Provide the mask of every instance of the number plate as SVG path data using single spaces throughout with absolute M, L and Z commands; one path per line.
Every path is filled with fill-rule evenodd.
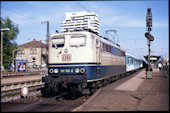
M 71 54 L 63 54 L 62 57 L 62 61 L 71 61 Z

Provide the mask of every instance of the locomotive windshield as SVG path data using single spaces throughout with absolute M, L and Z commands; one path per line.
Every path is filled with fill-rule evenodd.
M 64 47 L 65 38 L 54 38 L 52 41 L 52 47 L 58 48 L 59 47 Z
M 85 44 L 85 37 L 84 36 L 80 36 L 78 37 L 71 37 L 70 40 L 70 46 L 75 47 L 84 46 Z

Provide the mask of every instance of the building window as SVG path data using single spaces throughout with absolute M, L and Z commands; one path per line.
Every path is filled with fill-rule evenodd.
M 37 54 L 37 49 L 30 49 L 30 54 Z
M 37 54 L 37 49 L 34 49 L 34 54 Z
M 23 48 L 21 51 L 21 54 L 25 54 L 25 52 Z
M 20 49 L 18 52 L 19 55 L 24 55 L 25 54 L 25 50 L 24 49 Z
M 18 51 L 19 56 L 21 53 L 21 51 Z
M 33 54 L 33 49 L 30 49 L 30 54 Z

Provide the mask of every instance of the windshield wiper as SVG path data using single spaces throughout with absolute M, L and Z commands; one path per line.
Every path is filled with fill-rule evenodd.
M 81 46 L 85 44 L 83 43 L 78 45 L 75 47 L 77 48 Z

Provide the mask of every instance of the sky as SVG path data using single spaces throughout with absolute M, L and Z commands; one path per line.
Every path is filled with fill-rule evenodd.
M 49 21 L 50 25 L 50 34 L 56 33 L 56 30 L 61 31 L 61 23 L 65 18 L 65 13 L 70 12 L 75 12 L 79 10 L 82 11 L 93 12 L 97 13 L 100 23 L 100 35 L 106 37 L 106 30 L 116 30 L 116 34 L 113 32 L 110 34 L 115 36 L 115 42 L 119 44 L 121 48 L 122 48 L 127 52 L 136 56 L 144 60 L 144 56 L 148 55 L 147 38 L 143 35 L 147 32 L 146 25 L 146 21 L 147 7 L 151 8 L 152 18 L 152 31 L 150 32 L 154 37 L 154 41 L 151 42 L 151 55 L 153 55 L 165 57 L 169 57 L 169 0 L 129 0 L 120 0 L 122 1 L 116 0 L 110 1 L 1 1 L 1 17 L 6 18 L 6 17 L 10 18 L 19 29 L 19 33 L 16 40 L 15 40 L 18 45 L 20 45 L 31 41 L 35 38 L 37 41 L 42 40 L 43 43 L 45 43 L 46 37 L 46 33 L 47 25 L 42 23 L 42 21 Z

